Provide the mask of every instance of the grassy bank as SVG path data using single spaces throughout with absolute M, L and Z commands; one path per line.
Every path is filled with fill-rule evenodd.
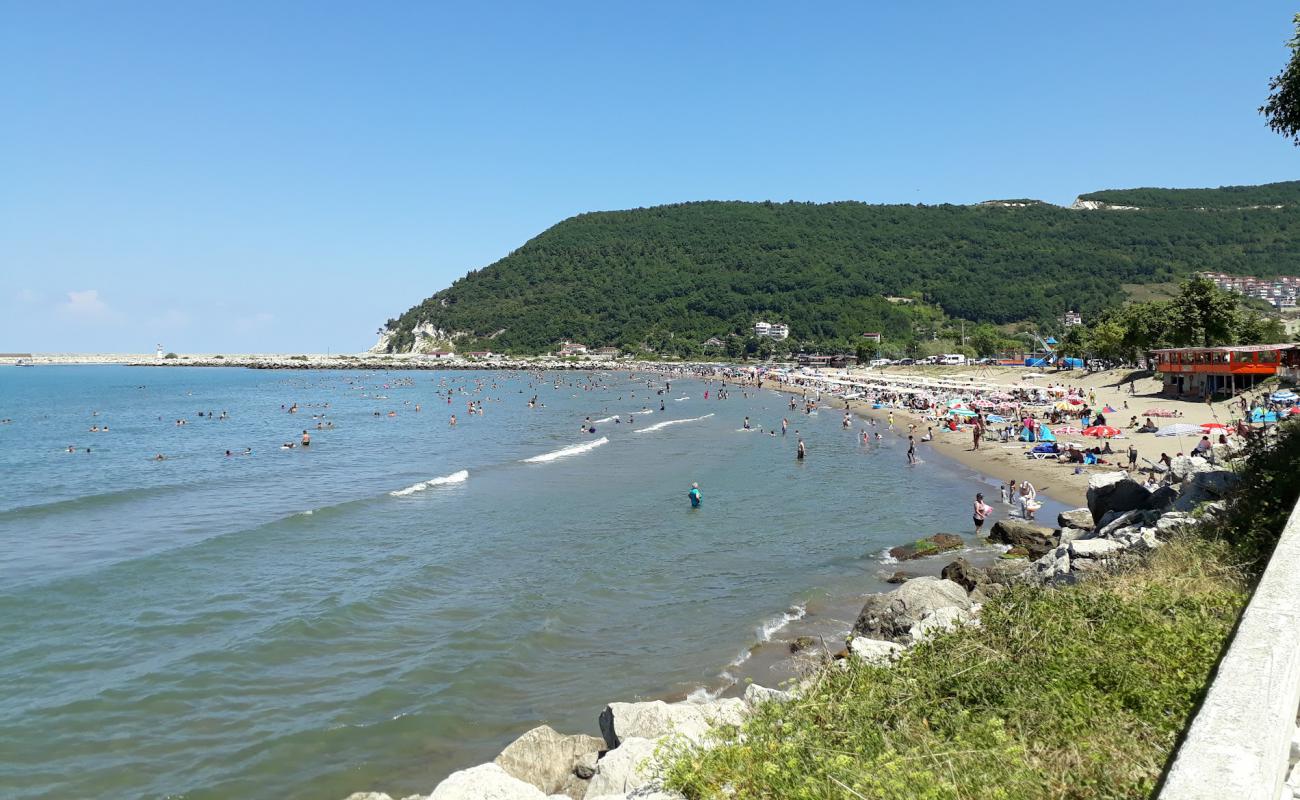
M 1136 798 L 1150 795 L 1204 692 L 1208 680 L 1299 488 L 1300 436 L 1292 425 L 1274 448 L 1256 453 L 1245 469 L 1245 485 L 1255 491 L 1232 502 L 1218 522 L 1178 536 L 1140 564 L 1065 587 L 1015 587 L 983 606 L 980 628 L 964 628 L 907 650 L 898 663 L 885 669 L 848 659 L 844 670 L 828 669 L 794 702 L 762 706 L 739 730 L 723 731 L 720 745 L 707 751 L 685 749 L 663 754 L 666 785 L 692 798 L 998 798 Z M 1269 489 L 1268 503 L 1260 504 L 1259 487 Z

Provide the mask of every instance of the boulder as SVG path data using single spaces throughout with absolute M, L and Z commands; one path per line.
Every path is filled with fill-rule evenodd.
M 1187 512 L 1177 512 L 1171 511 L 1160 517 L 1155 524 L 1155 532 L 1158 537 L 1166 540 L 1172 537 L 1178 531 L 1192 526 L 1196 523 Z
M 896 642 L 858 637 L 853 637 L 849 643 L 849 649 L 852 655 L 866 663 L 877 666 L 886 666 L 906 648 Z
M 898 585 L 918 576 L 914 573 L 903 571 L 895 571 L 890 577 L 886 579 L 886 583 Z
M 608 705 L 599 717 L 600 729 L 606 745 L 611 749 L 618 747 L 623 739 L 630 738 L 654 739 L 671 734 L 679 734 L 695 744 L 702 744 L 710 727 L 715 724 L 739 724 L 743 719 L 745 704 L 743 700 L 731 698 L 700 702 L 685 702 L 670 704 L 660 701 L 629 703 L 614 702 Z
M 598 762 L 588 788 L 587 797 L 626 793 L 651 784 L 654 778 L 653 759 L 659 740 L 632 736 L 625 739 L 618 748 L 608 751 Z
M 684 796 L 674 792 L 670 792 L 651 786 L 644 786 L 629 792 L 605 795 L 598 797 L 589 797 L 584 800 L 685 800 Z
M 1002 519 L 994 523 L 989 533 L 989 541 L 1024 548 L 1031 558 L 1038 558 L 1059 544 L 1055 531 L 1022 520 Z
M 1039 582 L 1047 582 L 1069 573 L 1070 569 L 1070 560 L 1067 547 L 1060 547 L 1046 554 L 1031 564 L 1031 570 L 1028 574 L 1035 580 Z
M 936 610 L 926 615 L 918 622 L 912 626 L 910 633 L 914 642 L 922 642 L 939 634 L 950 631 L 961 625 L 974 621 L 973 611 L 952 607 L 944 607 Z
M 926 576 L 909 581 L 893 591 L 868 597 L 853 627 L 853 635 L 870 638 L 901 642 L 909 641 L 911 627 L 926 614 L 942 607 L 953 606 L 968 610 L 971 603 L 964 588 L 952 581 Z
M 573 768 L 573 775 L 577 778 L 584 780 L 589 780 L 594 774 L 600 754 L 600 752 L 584 754 L 577 759 Z
M 915 559 L 961 548 L 965 545 L 962 537 L 948 533 L 938 533 L 908 544 L 898 546 L 890 549 L 889 553 L 891 557 L 900 561 Z
M 1117 531 L 1144 520 L 1145 511 L 1136 509 L 1117 514 L 1113 512 L 1107 514 L 1102 525 L 1095 531 L 1095 535 L 1090 538 L 1109 538 Z
M 1011 547 L 999 557 L 1003 559 L 1025 559 L 1029 558 L 1030 554 L 1028 549 L 1022 546 L 1017 545 Z
M 389 794 L 377 792 L 357 792 L 348 796 L 345 800 L 392 800 Z
M 750 707 L 769 702 L 788 702 L 795 696 L 790 692 L 761 686 L 757 684 L 751 684 L 746 687 L 743 697 L 745 704 Z
M 546 800 L 547 795 L 533 785 L 512 776 L 495 763 L 489 763 L 453 773 L 436 787 L 428 800 Z
M 1063 529 L 1092 530 L 1094 526 L 1094 519 L 1089 508 L 1084 507 L 1061 512 L 1058 516 L 1058 527 Z
M 1097 473 L 1090 478 L 1087 494 L 1087 507 L 1098 524 L 1108 511 L 1117 511 L 1121 512 L 1144 507 L 1150 498 L 1151 492 L 1123 471 Z
M 1240 485 L 1241 479 L 1237 473 L 1227 470 L 1208 470 L 1196 474 L 1191 478 L 1190 483 L 1185 483 L 1184 487 L 1189 487 L 1219 499 L 1224 497 Z
M 559 793 L 566 783 L 580 757 L 590 753 L 597 753 L 605 748 L 605 742 L 601 738 L 585 735 L 562 735 L 548 726 L 543 725 L 526 732 L 507 747 L 493 762 L 512 776 L 533 785 L 546 794 Z
M 1095 538 L 1096 539 L 1079 540 L 1069 543 L 1069 553 L 1072 559 L 1088 559 L 1105 558 L 1118 553 L 1123 548 L 1119 542 L 1107 539 Z
M 1177 499 L 1179 495 L 1179 490 L 1171 485 L 1164 485 L 1152 492 L 1145 506 L 1148 510 L 1163 511 L 1169 509 Z
M 810 636 L 800 636 L 789 643 L 789 651 L 792 653 L 797 653 L 816 646 L 817 640 Z
M 963 587 L 968 592 L 973 591 L 977 586 L 989 582 L 989 577 L 986 571 L 972 565 L 964 558 L 959 558 L 944 567 L 941 573 L 943 579 L 952 581 Z
M 1198 473 L 1214 469 L 1206 459 L 1195 456 L 1177 456 L 1171 460 L 1169 472 L 1174 482 L 1181 482 Z

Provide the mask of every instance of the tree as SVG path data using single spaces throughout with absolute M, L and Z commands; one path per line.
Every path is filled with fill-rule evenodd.
M 725 352 L 728 358 L 737 359 L 743 355 L 744 351 L 744 343 L 738 336 L 732 335 L 726 336 L 725 347 Z
M 1293 18 L 1297 33 L 1285 44 L 1291 51 L 1291 56 L 1281 72 L 1270 80 L 1269 85 L 1270 94 L 1265 105 L 1258 110 L 1265 116 L 1267 126 L 1276 133 L 1291 139 L 1295 145 L 1300 146 L 1300 13 Z
M 995 355 L 1001 348 L 1004 338 L 998 329 L 988 324 L 981 324 L 975 328 L 968 337 L 969 343 L 980 355 L 985 356 Z
M 874 350 L 866 341 L 857 343 L 855 350 L 855 355 L 859 364 L 864 364 L 874 358 Z
M 1173 333 L 1176 343 L 1183 346 L 1196 345 L 1207 347 L 1228 343 L 1232 340 L 1237 324 L 1237 297 L 1219 288 L 1211 281 L 1202 277 L 1194 277 L 1183 283 L 1179 296 L 1172 301 L 1171 310 L 1176 327 Z
M 1090 332 L 1089 343 L 1091 352 L 1097 356 L 1106 359 L 1122 360 L 1126 357 L 1125 338 L 1125 329 L 1116 322 L 1107 320 L 1097 323 Z

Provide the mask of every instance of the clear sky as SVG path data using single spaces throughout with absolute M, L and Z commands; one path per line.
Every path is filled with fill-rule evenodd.
M 962 203 L 1027 196 L 1068 204 L 1078 193 L 1105 188 L 1263 183 L 1300 178 L 1300 151 L 1267 130 L 1256 110 L 1286 58 L 1294 8 L 1283 2 L 884 2 L 376 2 L 0 2 L 0 350 L 147 352 L 157 343 L 179 352 L 338 352 L 365 349 L 379 325 L 469 271 L 498 259 L 547 227 L 575 213 L 705 199 Z

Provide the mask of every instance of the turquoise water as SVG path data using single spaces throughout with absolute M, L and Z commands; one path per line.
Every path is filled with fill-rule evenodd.
M 909 469 L 897 437 L 863 445 L 832 409 L 811 417 L 788 411 L 785 397 L 769 391 L 704 401 L 702 383 L 677 379 L 664 397 L 627 373 L 579 374 L 285 372 L 194 368 L 41 367 L 0 373 L 0 458 L 0 796 L 341 798 L 353 791 L 428 792 L 447 772 L 489 759 L 514 736 L 543 721 L 561 730 L 595 732 L 596 715 L 608 700 L 677 695 L 717 685 L 719 672 L 793 607 L 877 590 L 882 549 L 936 531 L 969 531 L 968 508 L 979 478 L 922 453 L 925 463 Z M 739 430 L 746 415 L 758 426 L 792 422 L 787 438 Z M 691 511 L 685 494 L 693 480 L 704 490 L 704 507 Z M 313 434 L 310 449 L 281 450 L 306 428 Z M 808 442 L 808 460 L 795 461 L 795 428 Z M 483 400 L 483 416 L 466 414 L 469 400 Z M 597 422 L 595 435 L 578 432 L 586 416 Z M 603 419 L 635 412 L 634 425 Z

